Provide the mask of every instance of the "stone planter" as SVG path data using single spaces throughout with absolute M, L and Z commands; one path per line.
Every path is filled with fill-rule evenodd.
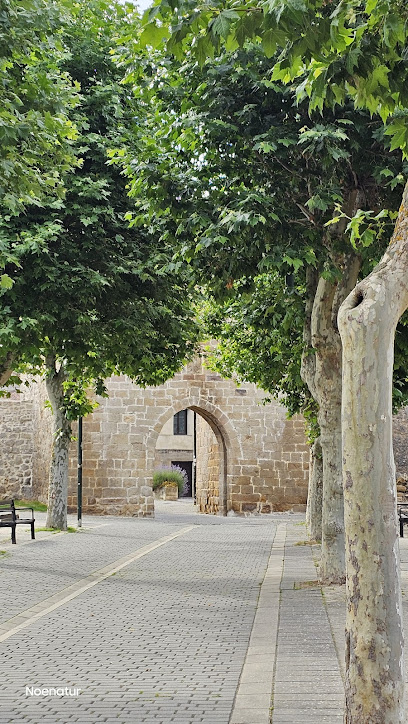
M 162 500 L 173 501 L 178 501 L 178 484 L 171 482 L 167 482 L 169 483 L 165 483 L 154 491 L 154 495 L 156 499 Z

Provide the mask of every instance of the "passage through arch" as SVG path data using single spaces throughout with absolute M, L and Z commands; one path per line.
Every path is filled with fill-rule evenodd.
M 180 401 L 159 418 L 152 434 L 149 447 L 155 445 L 153 469 L 166 469 L 173 465 L 184 469 L 188 479 L 182 496 L 194 497 L 199 513 L 226 515 L 228 508 L 228 468 L 230 436 L 225 428 L 227 419 L 221 411 L 210 405 L 203 406 L 202 401 L 193 404 L 191 400 Z

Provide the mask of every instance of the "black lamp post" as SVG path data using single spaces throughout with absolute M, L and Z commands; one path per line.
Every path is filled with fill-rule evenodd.
M 78 528 L 82 527 L 82 460 L 83 454 L 82 449 L 83 431 L 82 427 L 83 419 L 81 416 L 78 421 L 78 458 L 77 481 L 77 506 Z

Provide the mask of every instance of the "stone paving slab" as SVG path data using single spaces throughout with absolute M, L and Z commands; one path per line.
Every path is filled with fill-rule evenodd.
M 280 586 L 282 577 L 286 531 L 286 525 L 280 523 L 277 529 L 265 576 L 261 589 L 250 640 L 245 658 L 230 720 L 230 724 L 240 724 L 264 722 L 269 724 L 278 626 L 280 595 Z M 252 692 L 250 687 L 256 684 L 257 690 Z M 267 630 L 267 636 L 262 636 Z
M 264 578 L 276 528 L 275 522 L 270 519 L 254 525 L 241 519 L 232 523 L 195 525 L 191 530 L 135 561 L 27 627 L 1 644 L 2 701 L 8 714 L 1 721 L 39 723 L 44 721 L 141 722 L 203 722 L 207 724 L 228 723 L 252 628 L 261 585 Z M 115 525 L 13 548 L 0 567 L 10 583 L 16 577 L 13 599 L 2 602 L 4 614 L 11 606 L 23 612 L 26 599 L 25 581 L 28 576 L 33 605 L 39 599 L 44 602 L 44 584 L 49 577 L 47 593 L 54 595 L 71 583 L 118 558 L 120 554 L 187 527 L 191 520 L 183 516 L 182 524 L 156 521 L 114 521 Z M 25 697 L 26 685 L 42 687 L 79 687 L 82 691 L 78 697 Z M 29 649 L 33 654 L 22 656 Z
M 56 535 L 44 532 L 32 543 L 22 525 L 17 546 L 0 539 L 0 586 L 0 633 L 10 637 L 0 643 L 1 657 L 0 724 L 68 724 L 72 722 L 122 724 L 319 724 L 343 722 L 344 629 L 345 609 L 344 587 L 319 587 L 312 546 L 303 544 L 307 534 L 300 515 L 275 515 L 244 519 L 196 515 L 189 502 L 177 504 L 160 503 L 155 520 L 86 517 L 81 533 Z M 79 696 L 25 696 L 25 686 L 81 688 Z M 408 625 L 408 540 L 401 540 L 404 616 Z M 59 603 L 53 611 L 51 601 Z
M 77 581 L 134 550 L 150 543 L 167 533 L 175 532 L 184 526 L 177 524 L 163 525 L 154 521 L 140 520 L 136 528 L 133 519 L 87 518 L 85 526 L 77 533 L 48 534 L 32 542 L 26 532 L 27 538 L 19 542 L 21 535 L 17 540 L 17 545 L 12 545 L 10 541 L 2 541 L 1 548 L 4 552 L 0 557 L 0 588 L 7 591 L 7 596 L 0 596 L 0 624 L 68 587 Z
M 281 592 L 273 697 L 272 723 L 320 724 L 326 721 L 334 722 L 342 721 L 344 692 L 337 653 L 334 643 L 321 589 L 317 582 L 318 576 L 310 545 L 304 545 L 306 535 L 305 526 L 289 525 L 287 534 Z

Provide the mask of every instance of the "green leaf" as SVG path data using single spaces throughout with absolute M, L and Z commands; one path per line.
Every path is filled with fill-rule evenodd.
M 151 22 L 145 26 L 143 31 L 140 37 L 140 42 L 142 46 L 150 46 L 156 48 L 160 46 L 163 41 L 168 37 L 168 32 L 166 28 L 159 26 L 154 22 Z
M 243 15 L 236 25 L 235 30 L 235 36 L 240 47 L 243 47 L 246 41 L 253 38 L 258 25 L 257 19 L 254 17 L 255 13 L 248 13 Z
M 376 234 L 375 230 L 371 229 L 366 229 L 361 235 L 360 240 L 361 244 L 365 247 L 369 247 L 373 242 L 375 240 Z
M 390 136 L 392 138 L 390 146 L 390 151 L 400 148 L 406 156 L 408 152 L 408 128 L 407 119 L 403 117 L 399 117 L 394 119 L 386 128 L 385 135 Z
M 198 38 L 198 39 L 195 45 L 194 52 L 200 66 L 202 67 L 207 59 L 213 57 L 214 51 L 214 47 L 209 36 L 205 35 Z
M 266 58 L 272 58 L 276 51 L 277 45 L 274 32 L 273 30 L 269 30 L 264 32 L 262 38 L 262 46 L 265 52 Z
M 380 0 L 367 0 L 365 11 L 366 14 L 369 15 L 374 11 L 378 4 L 378 1 Z
M 303 266 L 303 260 L 299 258 L 293 258 L 287 255 L 284 255 L 282 261 L 287 263 L 289 266 L 293 267 L 295 272 L 296 272 L 300 269 L 299 268 Z
M 10 289 L 12 288 L 14 283 L 12 279 L 6 274 L 2 274 L 0 277 L 0 287 L 3 289 Z
M 384 42 L 387 47 L 394 47 L 397 42 L 404 43 L 406 39 L 405 32 L 405 25 L 403 20 L 395 14 L 391 13 L 386 16 L 385 20 L 383 32 L 384 36 Z
M 230 11 L 222 11 L 214 20 L 211 24 L 210 27 L 211 32 L 216 36 L 222 37 L 226 39 L 228 37 L 232 20 L 229 14 Z M 235 17 L 240 17 L 235 13 Z

